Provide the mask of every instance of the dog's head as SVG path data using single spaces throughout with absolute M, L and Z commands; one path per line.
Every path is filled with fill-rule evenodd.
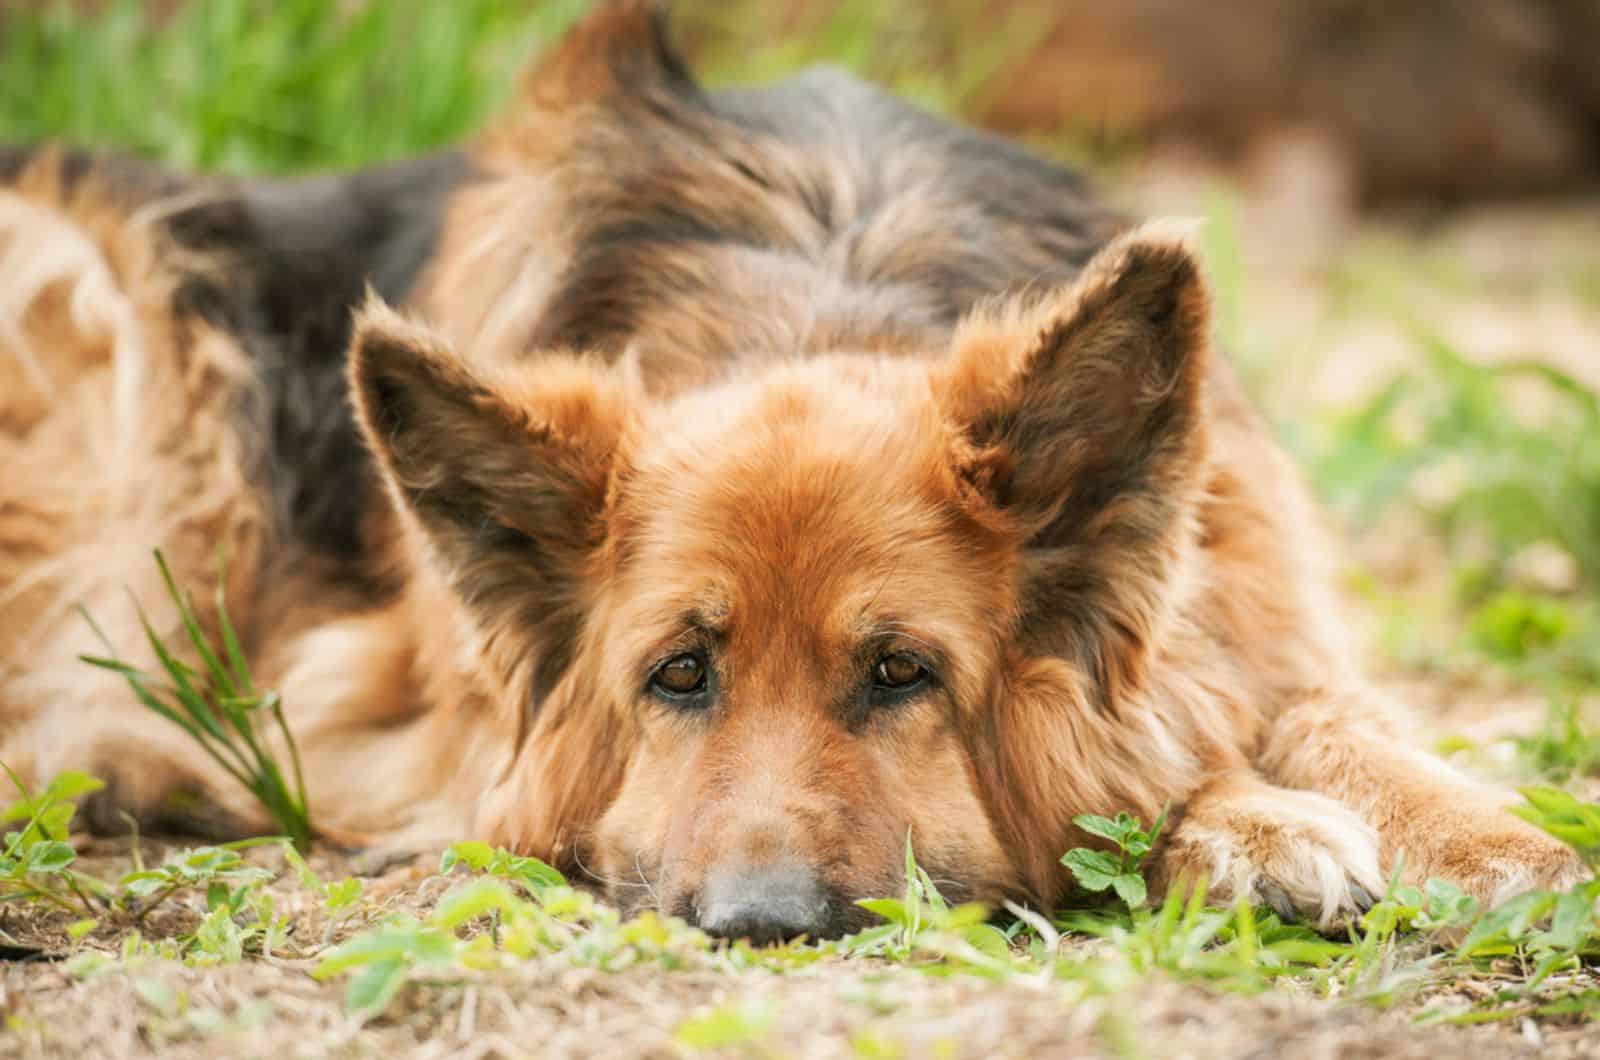
M 1118 715 L 1144 677 L 1189 541 L 1205 448 L 1206 296 L 1196 263 L 1179 241 L 1146 229 L 1112 242 L 1067 289 L 973 313 L 957 327 L 949 347 L 912 357 L 840 353 L 766 363 L 676 395 L 652 395 L 628 365 L 554 353 L 495 370 L 470 370 L 431 335 L 376 307 L 359 324 L 350 370 L 360 420 L 424 565 L 452 588 L 482 681 L 522 734 L 513 765 L 481 810 L 491 838 L 589 869 L 624 906 L 654 905 L 722 934 L 760 939 L 837 933 L 857 925 L 856 899 L 898 891 L 908 837 L 922 866 L 954 897 L 1054 896 L 1074 812 L 1129 807 L 1154 812 L 1116 778 L 1149 767 L 1120 736 L 1141 723 Z

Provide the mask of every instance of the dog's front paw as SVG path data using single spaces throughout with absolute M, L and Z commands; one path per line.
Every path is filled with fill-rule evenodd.
M 1210 880 L 1210 899 L 1225 903 L 1241 897 L 1269 906 L 1287 920 L 1307 920 L 1325 932 L 1355 918 L 1372 906 L 1385 890 L 1376 831 L 1343 805 L 1320 795 L 1274 787 L 1259 781 L 1232 778 L 1211 784 L 1190 803 L 1159 864 L 1158 884 L 1203 878 Z
M 1401 829 L 1393 840 L 1395 858 L 1404 866 L 1404 879 L 1419 884 L 1430 877 L 1449 880 L 1490 908 L 1529 890 L 1566 890 L 1589 875 L 1573 848 L 1515 817 L 1499 805 L 1481 804 L 1475 813 L 1464 812 L 1460 803 L 1435 806 Z

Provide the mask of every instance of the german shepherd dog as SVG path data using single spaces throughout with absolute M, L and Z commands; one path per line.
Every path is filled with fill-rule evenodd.
M 133 162 L 50 149 L 6 149 L 0 167 L 0 757 L 31 783 L 73 766 L 109 779 L 96 819 L 163 815 L 176 792 L 203 798 L 210 827 L 269 827 L 176 729 L 138 707 L 118 678 L 77 661 L 96 645 L 73 605 L 84 603 L 126 654 L 140 642 L 130 591 L 160 634 L 178 630 L 149 555 L 158 546 L 199 602 L 224 593 L 260 684 L 280 691 L 301 745 L 316 821 L 333 836 L 389 845 L 478 837 L 537 855 L 598 884 L 625 910 L 655 907 L 724 937 L 831 936 L 862 925 L 854 900 L 900 888 L 905 844 L 953 897 L 1052 905 L 1071 893 L 1059 855 L 1086 842 L 1074 814 L 1172 815 L 1153 862 L 1156 887 L 1205 876 L 1217 900 L 1244 896 L 1328 928 L 1370 905 L 1398 863 L 1407 878 L 1447 877 L 1486 902 L 1577 875 L 1569 850 L 1503 810 L 1507 798 L 1417 749 L 1358 671 L 1324 567 L 1328 553 L 1302 482 L 1209 342 L 1207 283 L 1180 227 L 1131 225 L 1093 199 L 1080 178 L 1002 141 L 935 119 L 842 74 L 821 71 L 757 91 L 703 92 L 668 47 L 655 3 L 602 4 L 524 76 L 506 110 L 460 153 L 295 183 L 173 175 Z

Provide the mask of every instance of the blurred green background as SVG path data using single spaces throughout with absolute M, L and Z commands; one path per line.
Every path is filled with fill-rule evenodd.
M 1144 143 L 1183 142 L 1237 162 L 1286 133 L 1310 133 L 1344 158 L 1363 198 L 1421 197 L 1446 200 L 1593 185 L 1600 168 L 1600 69 L 1592 50 L 1600 35 L 1600 3 L 1591 0 L 1256 0 L 1118 0 L 682 0 L 674 5 L 675 35 L 709 80 L 765 80 L 819 60 L 847 66 L 925 104 L 1079 158 L 1103 161 Z M 533 45 L 555 35 L 588 5 L 578 0 L 9 0 L 0 11 L 0 134 L 24 140 L 48 135 L 121 143 L 178 163 L 256 170 L 361 162 L 447 143 L 475 124 Z
M 1600 674 L 1600 216 L 1593 190 L 1600 130 L 1600 4 L 1587 0 L 1380 3 L 1376 0 L 1059 3 L 1036 0 L 687 0 L 676 5 L 675 34 L 709 83 L 768 80 L 819 60 L 851 68 L 932 108 L 1024 139 L 1043 151 L 1090 166 L 1116 200 L 1137 211 L 1198 213 L 1210 219 L 1203 239 L 1217 290 L 1219 334 L 1345 531 L 1349 592 L 1363 600 L 1394 676 L 1465 734 L 1461 747 L 1502 739 L 1544 772 L 1561 775 L 1600 770 L 1600 739 L 1588 723 Z M 499 103 L 520 64 L 589 6 L 579 0 L 366 0 L 25 1 L 0 8 L 0 141 L 58 140 L 128 149 L 179 166 L 264 174 L 356 165 L 459 142 Z

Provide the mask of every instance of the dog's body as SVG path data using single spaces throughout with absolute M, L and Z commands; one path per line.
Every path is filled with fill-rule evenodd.
M 124 586 L 170 630 L 147 552 L 160 545 L 200 602 L 211 601 L 224 546 L 230 611 L 246 637 L 259 684 L 280 689 L 299 739 L 319 825 L 393 843 L 480 835 L 591 874 L 629 907 L 651 902 L 721 933 L 766 938 L 852 927 L 852 899 L 896 889 L 908 831 L 923 865 L 963 896 L 1058 901 L 1071 882 L 1056 858 L 1083 841 L 1074 814 L 1174 811 L 1157 876 L 1207 875 L 1218 898 L 1242 892 L 1327 924 L 1369 902 L 1402 852 L 1408 877 L 1448 876 L 1486 900 L 1575 873 L 1568 851 L 1501 810 L 1505 798 L 1405 745 L 1345 646 L 1306 492 L 1207 340 L 1206 291 L 1189 251 L 1162 229 L 1128 231 L 1068 173 L 830 73 L 755 92 L 704 95 L 667 51 L 650 4 L 603 6 L 528 76 L 507 114 L 467 152 L 346 178 L 242 188 L 50 153 L 0 155 L 0 756 L 34 781 L 71 766 L 109 776 L 117 804 L 150 813 L 174 787 L 198 788 L 247 828 L 253 811 L 109 676 L 75 661 L 94 646 L 71 605 L 82 600 L 127 651 L 139 636 Z M 433 330 L 372 303 L 349 328 L 366 283 Z

